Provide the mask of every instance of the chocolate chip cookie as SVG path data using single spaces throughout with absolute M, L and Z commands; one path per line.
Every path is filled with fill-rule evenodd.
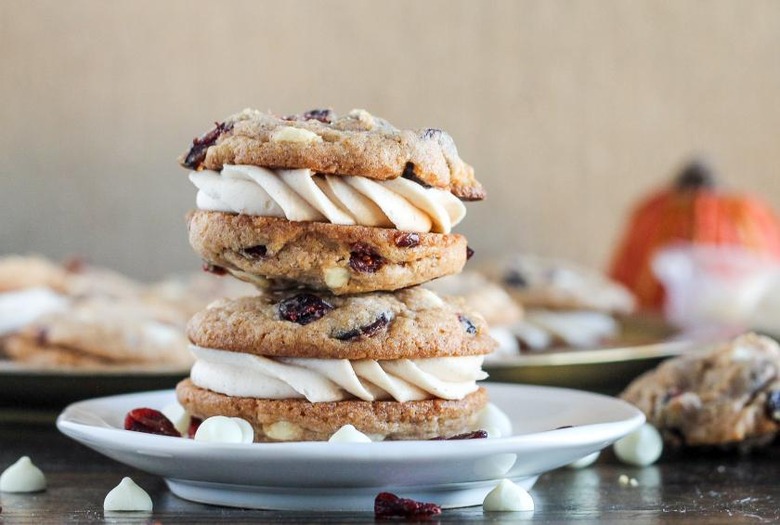
M 691 352 L 663 363 L 656 369 L 646 373 L 631 383 L 621 395 L 623 399 L 634 404 L 644 412 L 650 422 L 660 430 L 668 442 L 690 446 L 719 446 L 747 448 L 772 442 L 780 431 L 780 347 L 772 339 L 754 334 L 746 334 L 709 351 Z

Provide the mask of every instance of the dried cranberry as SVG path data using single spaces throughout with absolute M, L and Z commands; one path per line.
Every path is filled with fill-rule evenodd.
M 359 339 L 371 337 L 375 335 L 389 324 L 391 316 L 386 313 L 382 313 L 375 321 L 365 326 L 353 329 L 346 332 L 340 333 L 333 336 L 336 339 L 344 341 L 354 341 Z
M 332 122 L 333 118 L 333 114 L 332 110 L 328 109 L 315 109 L 307 111 L 303 115 L 303 120 L 317 120 L 324 123 L 328 124 Z
M 204 261 L 202 267 L 203 271 L 215 274 L 216 275 L 221 276 L 226 274 L 228 271 L 224 268 Z
M 193 139 L 193 143 L 187 155 L 182 164 L 185 168 L 195 169 L 199 168 L 201 164 L 205 159 L 208 148 L 216 143 L 221 134 L 229 131 L 233 128 L 233 123 L 215 123 L 215 127 L 200 137 Z
M 319 319 L 333 309 L 333 306 L 316 295 L 308 293 L 302 293 L 297 295 L 284 299 L 278 304 L 279 317 L 284 320 L 295 322 L 301 325 L 306 325 Z
M 405 166 L 401 176 L 406 179 L 410 180 L 426 188 L 430 188 L 432 186 L 426 183 L 419 178 L 415 173 L 415 165 L 411 162 L 406 162 Z
M 85 271 L 87 267 L 87 262 L 83 257 L 77 256 L 72 256 L 67 259 L 62 265 L 66 272 L 71 273 L 81 273 Z
M 394 242 L 397 247 L 407 248 L 416 246 L 420 243 L 420 238 L 418 233 L 410 232 L 402 232 L 395 235 Z
M 375 251 L 368 245 L 364 243 L 354 243 L 351 248 L 350 259 L 349 264 L 352 269 L 357 272 L 368 273 L 374 273 L 380 269 L 385 263 L 385 259 Z
M 256 245 L 241 250 L 240 254 L 249 259 L 257 260 L 262 259 L 267 256 L 267 247 L 264 245 Z
M 437 138 L 442 135 L 442 130 L 440 129 L 432 128 L 428 128 L 422 131 L 421 137 L 424 139 L 428 139 Z
M 768 392 L 766 401 L 766 405 L 767 413 L 769 418 L 775 421 L 780 422 L 780 390 L 773 390 Z
M 488 435 L 487 431 L 481 429 L 470 432 L 459 434 L 449 437 L 439 437 L 433 438 L 430 440 L 457 440 L 480 439 L 487 439 Z
M 44 328 L 39 328 L 36 332 L 35 341 L 38 346 L 47 346 L 49 338 L 48 337 L 48 330 Z
M 203 420 L 194 416 L 190 418 L 190 422 L 188 427 L 187 436 L 190 438 L 194 438 L 195 434 Z
M 376 495 L 374 506 L 374 513 L 376 518 L 385 518 L 398 517 L 416 519 L 422 519 L 441 514 L 441 509 L 437 504 L 419 502 L 411 499 L 401 498 L 389 492 L 383 492 Z
M 176 429 L 169 419 L 157 410 L 149 408 L 136 408 L 127 413 L 124 423 L 124 428 L 127 430 L 153 434 L 180 437 L 181 435 Z
M 477 330 L 476 327 L 471 320 L 462 314 L 458 314 L 458 318 L 461 324 L 465 331 L 469 334 L 476 334 Z
M 523 288 L 529 285 L 526 279 L 519 271 L 515 270 L 510 270 L 505 273 L 503 280 L 506 285 L 518 288 Z
M 466 259 L 469 260 L 472 258 L 475 252 L 474 250 L 467 245 L 466 250 Z
M 662 397 L 661 401 L 664 405 L 669 403 L 673 399 L 677 397 L 682 394 L 682 390 L 678 387 L 671 387 L 666 391 Z

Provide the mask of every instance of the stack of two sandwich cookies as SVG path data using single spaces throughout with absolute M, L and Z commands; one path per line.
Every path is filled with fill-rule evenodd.
M 469 253 L 465 238 L 450 231 L 466 215 L 462 200 L 480 200 L 485 196 L 470 167 L 461 160 L 450 136 L 438 129 L 400 130 L 360 109 L 339 118 L 327 109 L 283 117 L 246 109 L 195 140 L 181 160 L 198 190 L 197 209 L 189 215 L 189 241 L 211 271 L 228 273 L 263 288 L 258 296 L 219 301 L 193 317 L 187 329 L 196 361 L 189 377 L 177 386 L 178 400 L 197 418 L 219 415 L 245 418 L 255 429 L 255 441 L 326 440 L 347 423 L 376 440 L 425 439 L 471 431 L 488 395 L 476 382 L 487 375 L 481 370 L 482 359 L 494 346 L 484 319 L 455 300 L 445 299 L 417 285 L 462 270 Z

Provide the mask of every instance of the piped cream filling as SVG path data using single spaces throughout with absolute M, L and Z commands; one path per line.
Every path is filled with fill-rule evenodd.
M 458 400 L 479 389 L 476 382 L 488 376 L 481 368 L 483 356 L 468 356 L 415 359 L 381 360 L 361 359 L 363 360 L 266 357 L 243 353 L 212 349 L 191 345 L 190 349 L 196 361 L 191 371 L 191 380 L 196 386 L 234 397 L 249 397 L 267 399 L 306 399 L 311 402 L 322 402 L 358 399 L 367 401 L 392 400 L 401 402 L 434 398 Z
M 190 180 L 199 189 L 196 199 L 197 209 L 270 217 L 278 217 L 293 221 L 314 221 L 345 225 L 357 225 L 394 228 L 402 231 L 447 233 L 466 216 L 465 205 L 448 191 L 436 188 L 427 188 L 415 182 L 400 177 L 392 180 L 377 181 L 363 177 L 317 174 L 308 169 L 274 170 L 245 165 L 225 165 L 221 172 L 207 170 L 190 173 Z

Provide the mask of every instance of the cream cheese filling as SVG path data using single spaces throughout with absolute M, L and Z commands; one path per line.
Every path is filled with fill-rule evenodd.
M 363 177 L 315 174 L 309 169 L 273 170 L 247 165 L 225 165 L 220 172 L 206 170 L 190 173 L 190 180 L 198 189 L 196 204 L 198 209 L 270 217 L 278 217 L 293 221 L 314 221 L 345 225 L 359 225 L 377 227 L 391 227 L 402 231 L 447 233 L 466 216 L 465 205 L 448 191 L 436 188 L 426 188 L 415 182 L 400 177 L 392 180 L 377 181 Z
M 416 359 L 380 360 L 364 359 L 360 360 L 272 357 L 205 348 L 191 344 L 190 350 L 196 360 L 189 377 L 196 386 L 234 397 L 249 397 L 267 399 L 306 399 L 311 402 L 339 401 L 348 399 L 409 401 L 436 398 L 459 400 L 478 389 L 476 382 L 488 376 L 481 368 L 483 356 L 469 356 Z

